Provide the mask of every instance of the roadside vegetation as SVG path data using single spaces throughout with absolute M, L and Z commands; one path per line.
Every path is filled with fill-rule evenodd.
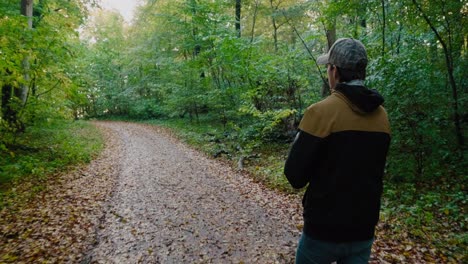
M 79 73 L 75 59 L 85 51 L 84 46 L 80 44 L 78 29 L 85 21 L 92 1 L 53 1 L 5 0 L 0 6 L 0 159 L 0 209 L 4 204 L 5 198 L 19 195 L 20 186 L 27 184 L 33 186 L 26 196 L 31 197 L 43 190 L 48 179 L 56 177 L 56 173 L 67 170 L 71 166 L 90 161 L 103 147 L 103 142 L 97 129 L 89 123 L 75 120 L 83 114 L 76 108 L 86 100 L 86 94 L 80 91 L 80 85 L 85 84 Z
M 51 120 L 50 122 L 42 123 L 40 125 L 28 127 L 26 131 L 12 138 L 2 138 L 6 143 L 0 143 L 0 209 L 6 206 L 9 200 L 8 197 L 24 195 L 24 198 L 31 198 L 45 188 L 46 184 L 50 177 L 57 177 L 60 173 L 68 170 L 73 166 L 90 162 L 103 149 L 104 143 L 103 139 L 99 130 L 89 122 L 81 121 L 77 121 Z M 26 183 L 33 186 L 27 194 L 17 193 L 18 186 Z

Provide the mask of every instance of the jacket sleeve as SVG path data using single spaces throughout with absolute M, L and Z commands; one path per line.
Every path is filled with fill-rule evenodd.
M 284 169 L 284 174 L 293 188 L 299 189 L 305 187 L 310 180 L 313 173 L 313 170 L 318 160 L 319 147 L 323 139 L 310 134 L 301 130 L 300 129 L 291 147 Z

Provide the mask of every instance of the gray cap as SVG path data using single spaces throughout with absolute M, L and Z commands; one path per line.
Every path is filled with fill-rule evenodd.
M 361 70 L 366 68 L 367 64 L 367 55 L 366 50 L 363 44 L 358 40 L 350 38 L 340 38 L 334 43 L 327 54 L 324 54 L 318 57 L 317 62 L 319 64 L 327 64 L 329 63 L 335 65 L 340 68 L 350 70 Z

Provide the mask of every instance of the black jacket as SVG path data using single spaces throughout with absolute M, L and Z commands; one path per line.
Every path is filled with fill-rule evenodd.
M 390 128 L 386 112 L 382 106 L 383 99 L 376 91 L 367 89 L 363 86 L 354 86 L 343 84 L 338 84 L 335 92 L 325 99 L 311 106 L 307 109 L 299 126 L 299 132 L 291 148 L 285 167 L 284 172 L 291 185 L 295 188 L 301 188 L 309 184 L 303 199 L 304 215 L 304 231 L 307 235 L 320 240 L 338 242 L 359 241 L 373 238 L 376 223 L 378 222 L 383 185 L 382 181 L 386 159 L 390 141 Z

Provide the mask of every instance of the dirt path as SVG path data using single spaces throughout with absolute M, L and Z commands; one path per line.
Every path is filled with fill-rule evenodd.
M 115 189 L 97 235 L 97 246 L 86 256 L 86 262 L 97 263 L 287 263 L 293 262 L 296 244 L 300 234 L 297 226 L 300 222 L 300 210 L 297 200 L 267 189 L 220 163 L 211 160 L 179 143 L 165 133 L 151 126 L 119 122 L 103 122 L 97 124 L 111 130 L 122 142 L 121 166 Z

